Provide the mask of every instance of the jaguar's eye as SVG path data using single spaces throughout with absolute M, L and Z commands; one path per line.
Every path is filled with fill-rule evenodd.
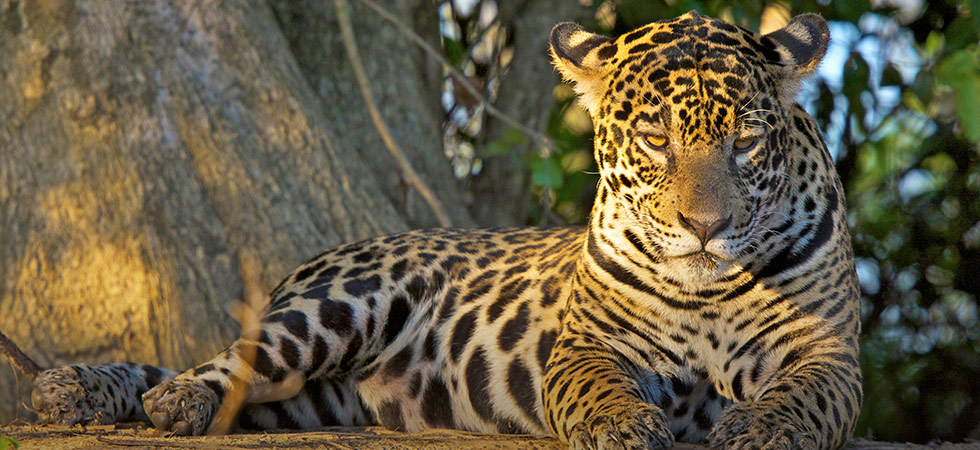
M 735 140 L 733 144 L 734 151 L 738 154 L 746 153 L 750 151 L 755 148 L 759 140 L 756 136 L 751 138 L 740 138 Z
M 665 151 L 667 147 L 669 142 L 666 136 L 656 135 L 643 135 L 641 139 L 643 145 L 650 150 L 660 152 Z

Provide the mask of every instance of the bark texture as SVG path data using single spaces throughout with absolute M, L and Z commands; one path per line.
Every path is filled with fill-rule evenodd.
M 385 121 L 415 169 L 429 184 L 446 208 L 454 226 L 472 227 L 476 224 L 463 206 L 466 197 L 463 184 L 455 179 L 442 149 L 441 123 L 443 114 L 438 103 L 441 84 L 440 72 L 431 70 L 431 59 L 427 59 L 420 48 L 395 27 L 357 0 L 348 0 L 351 7 L 351 19 L 369 83 Z M 372 170 L 375 180 L 391 202 L 415 229 L 439 226 L 428 205 L 400 178 L 396 164 L 386 150 L 369 116 L 346 55 L 338 29 L 334 2 L 317 0 L 272 0 L 271 4 L 292 52 L 296 55 L 301 71 L 315 92 L 323 101 L 323 114 L 334 131 L 339 147 L 359 155 Z M 421 0 L 375 1 L 414 29 L 420 36 L 434 40 L 438 37 L 436 2 Z
M 589 18 L 592 11 L 576 2 L 564 0 L 542 0 L 530 2 L 501 2 L 500 17 L 506 23 L 513 23 L 514 62 L 503 76 L 495 105 L 502 112 L 533 129 L 545 131 L 548 118 L 555 103 L 552 93 L 555 85 L 561 80 L 551 64 L 548 37 L 555 24 L 565 21 L 580 22 Z M 527 216 L 532 196 L 528 164 L 521 159 L 524 153 L 538 151 L 540 147 L 539 143 L 529 141 L 526 145 L 511 148 L 509 154 L 485 159 L 483 169 L 471 182 L 471 189 L 476 200 L 472 206 L 473 214 L 481 224 L 500 226 L 520 225 Z M 484 145 L 504 138 L 510 126 L 490 116 L 487 121 L 487 130 L 483 139 Z
M 264 288 L 271 288 L 293 268 L 322 249 L 344 242 L 409 229 L 404 207 L 394 205 L 396 172 L 379 164 L 387 154 L 355 106 L 359 100 L 350 73 L 344 70 L 343 52 L 325 2 L 267 4 L 256 0 L 237 2 L 54 0 L 0 0 L 0 328 L 43 366 L 74 362 L 140 361 L 182 369 L 209 358 L 237 336 L 237 325 L 225 311 L 229 302 L 242 296 L 238 257 L 246 251 L 260 256 Z M 399 140 L 412 143 L 413 157 L 434 167 L 422 176 L 450 170 L 441 155 L 437 111 L 410 92 L 425 84 L 419 68 L 398 69 L 407 59 L 404 38 L 390 32 L 375 34 L 361 50 L 364 59 L 373 61 L 380 96 Z M 26 414 L 15 399 L 29 401 L 29 383 L 2 362 L 0 378 L 0 423 Z M 285 37 L 280 28 L 287 6 L 312 10 Z M 311 52 L 302 65 L 293 58 L 298 34 L 315 33 L 323 42 L 307 42 Z M 433 174 L 432 188 L 459 191 L 442 177 Z M 444 207 L 461 211 L 451 196 Z M 365 32 L 381 28 L 375 17 Z M 457 222 L 467 224 L 465 212 Z

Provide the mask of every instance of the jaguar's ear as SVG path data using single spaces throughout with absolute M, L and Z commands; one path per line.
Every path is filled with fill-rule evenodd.
M 827 50 L 830 38 L 829 29 L 824 19 L 816 14 L 802 14 L 794 17 L 785 27 L 767 34 L 762 37 L 763 44 L 773 49 L 777 55 L 777 60 L 773 62 L 782 66 L 785 71 L 785 77 L 794 95 L 799 82 L 814 72 L 819 65 Z
M 610 38 L 589 32 L 577 24 L 567 22 L 556 25 L 551 32 L 550 41 L 554 64 L 562 75 L 565 80 L 573 83 L 575 90 L 580 96 L 582 102 L 590 112 L 594 112 L 597 105 L 606 88 L 603 78 L 607 71 L 605 61 L 614 55 L 617 47 L 612 43 Z

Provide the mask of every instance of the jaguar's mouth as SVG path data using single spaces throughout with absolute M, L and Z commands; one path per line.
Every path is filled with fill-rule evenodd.
M 696 273 L 704 275 L 713 274 L 717 274 L 725 271 L 731 263 L 731 261 L 718 255 L 714 254 L 702 249 L 702 250 L 686 254 L 677 258 L 681 260 L 687 265 L 689 269 Z
M 720 264 L 728 261 L 728 259 L 722 256 L 704 249 L 703 249 L 678 256 L 691 261 L 697 261 L 698 263 L 711 264 Z
M 717 256 L 702 250 L 683 256 L 688 260 L 689 264 L 698 266 L 710 269 L 714 269 L 719 259 Z

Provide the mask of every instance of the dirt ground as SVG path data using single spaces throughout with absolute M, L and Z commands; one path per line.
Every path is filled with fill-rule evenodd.
M 378 427 L 356 428 L 329 428 L 307 432 L 282 432 L 196 437 L 168 437 L 144 424 L 130 424 L 90 427 L 70 427 L 42 426 L 26 423 L 16 423 L 0 427 L 0 435 L 16 439 L 20 449 L 45 449 L 60 450 L 122 448 L 141 450 L 161 449 L 306 449 L 410 450 L 419 449 L 433 450 L 512 449 L 547 450 L 564 450 L 564 446 L 554 439 L 526 436 L 493 436 L 446 430 L 409 434 L 388 431 Z M 923 445 L 875 442 L 856 438 L 847 446 L 847 450 L 922 450 L 929 449 L 952 450 L 980 450 L 980 442 L 959 444 L 941 443 Z M 704 446 L 677 443 L 675 450 L 705 450 Z

